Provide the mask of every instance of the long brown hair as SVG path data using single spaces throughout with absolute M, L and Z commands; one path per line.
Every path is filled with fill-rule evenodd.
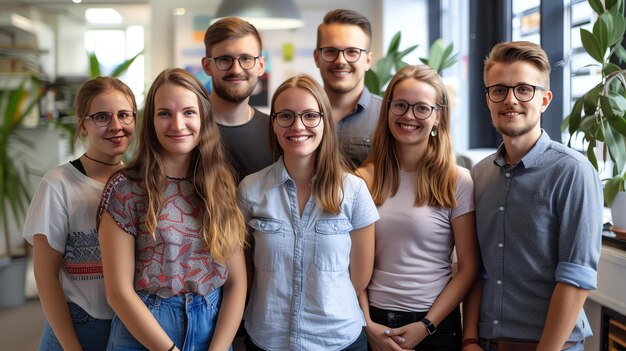
M 245 225 L 243 217 L 238 207 L 236 196 L 236 180 L 226 160 L 225 152 L 221 143 L 219 130 L 213 118 L 212 111 L 207 92 L 202 85 L 193 75 L 182 69 L 173 68 L 164 70 L 154 81 L 146 97 L 143 122 L 139 134 L 137 150 L 133 159 L 123 172 L 131 178 L 143 180 L 148 199 L 147 215 L 145 222 L 147 229 L 154 234 L 158 215 L 162 208 L 161 190 L 166 182 L 166 176 L 163 163 L 162 148 L 158 141 L 154 127 L 155 97 L 158 89 L 165 84 L 171 84 L 185 88 L 197 95 L 201 122 L 199 143 L 192 152 L 192 157 L 190 173 L 197 194 L 202 201 L 202 225 L 200 231 L 213 258 L 220 263 L 226 262 L 233 252 L 245 245 Z
M 339 150 L 339 144 L 331 112 L 330 103 L 322 87 L 309 75 L 301 74 L 287 80 L 276 89 L 271 102 L 271 116 L 275 111 L 275 102 L 278 96 L 288 89 L 293 88 L 303 89 L 311 93 L 318 103 L 319 111 L 323 113 L 323 134 L 321 142 L 316 151 L 316 158 L 315 173 L 312 185 L 312 193 L 317 204 L 326 211 L 336 214 L 340 213 L 340 206 L 343 199 L 343 180 L 348 168 Z M 272 145 L 276 154 L 282 155 L 283 151 L 277 140 L 276 135 L 272 133 Z M 269 122 L 273 123 L 273 116 Z
M 456 208 L 455 187 L 456 183 L 457 171 L 450 138 L 450 114 L 446 87 L 436 71 L 425 65 L 413 66 L 409 65 L 398 71 L 391 80 L 384 96 L 379 120 L 374 134 L 373 149 L 365 164 L 373 164 L 374 170 L 374 179 L 371 191 L 375 204 L 381 206 L 387 198 L 396 194 L 399 188 L 400 180 L 400 167 L 396 152 L 394 138 L 390 131 L 388 120 L 389 112 L 388 107 L 397 83 L 407 79 L 414 79 L 428 84 L 436 90 L 436 103 L 441 109 L 433 112 L 440 114 L 440 121 L 437 127 L 437 135 L 433 137 L 429 136 L 426 151 L 418 164 L 416 177 L 417 191 L 414 206 L 422 206 L 426 205 L 445 208 Z

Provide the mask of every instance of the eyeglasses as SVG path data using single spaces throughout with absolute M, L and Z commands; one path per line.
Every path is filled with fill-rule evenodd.
M 302 123 L 305 127 L 310 128 L 314 128 L 318 126 L 321 122 L 323 116 L 324 116 L 323 112 L 313 111 L 307 111 L 299 113 L 295 113 L 294 111 L 287 110 L 284 110 L 270 114 L 275 121 L 276 121 L 279 126 L 283 128 L 289 128 L 294 124 L 296 115 L 299 116 Z
M 441 110 L 441 107 L 433 106 L 423 103 L 410 104 L 405 101 L 401 100 L 393 100 L 389 102 L 389 109 L 394 115 L 399 116 L 403 115 L 411 108 L 414 115 L 417 119 L 424 120 L 429 118 L 434 110 Z
M 92 120 L 96 126 L 103 127 L 109 126 L 112 120 L 114 114 L 117 116 L 119 122 L 124 125 L 129 125 L 133 123 L 136 117 L 136 111 L 121 110 L 116 113 L 106 112 L 97 112 L 91 115 L 86 116 L 83 118 Z
M 520 84 L 513 86 L 508 86 L 499 84 L 486 87 L 486 91 L 489 98 L 492 102 L 497 103 L 504 101 L 508 95 L 509 89 L 512 89 L 515 97 L 518 101 L 523 102 L 527 102 L 533 99 L 535 95 L 536 90 L 545 90 L 545 88 L 541 86 L 537 86 L 528 84 Z
M 226 55 L 223 56 L 213 57 L 207 57 L 207 59 L 214 61 L 216 66 L 219 70 L 226 71 L 230 70 L 233 65 L 235 60 L 237 60 L 241 68 L 245 70 L 249 70 L 255 67 L 256 61 L 258 59 L 262 56 L 256 56 L 256 57 L 248 55 L 242 55 L 238 57 L 234 57 Z
M 340 52 L 342 53 L 345 60 L 349 63 L 353 63 L 359 60 L 362 52 L 366 52 L 367 50 L 354 47 L 350 47 L 342 50 L 332 47 L 324 47 L 317 49 L 321 54 L 322 60 L 329 62 L 333 62 L 337 59 Z

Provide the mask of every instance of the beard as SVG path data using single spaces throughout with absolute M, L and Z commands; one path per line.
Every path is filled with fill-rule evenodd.
M 252 82 L 249 78 L 247 82 L 251 83 L 246 90 L 240 89 L 230 87 L 222 81 L 214 80 L 213 83 L 213 89 L 216 94 L 222 99 L 229 102 L 238 104 L 248 98 L 254 90 L 256 85 L 256 81 Z M 234 78 L 231 76 L 227 76 L 222 79 Z
M 493 122 L 495 129 L 503 135 L 509 137 L 516 137 L 527 134 L 534 129 L 536 125 L 530 124 L 525 124 L 520 126 L 516 126 L 508 124 L 498 125 Z

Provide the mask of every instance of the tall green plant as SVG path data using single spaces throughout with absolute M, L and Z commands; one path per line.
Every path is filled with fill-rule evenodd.
M 592 58 L 599 63 L 601 70 L 601 81 L 576 101 L 571 112 L 564 120 L 562 126 L 563 130 L 567 129 L 570 133 L 569 146 L 576 135 L 582 134 L 588 143 L 587 150 L 588 158 L 595 168 L 599 170 L 598 162 L 595 152 L 596 147 L 602 142 L 602 149 L 603 161 L 611 160 L 613 163 L 612 178 L 606 181 L 604 187 L 605 203 L 610 206 L 619 191 L 624 191 L 624 184 L 626 177 L 626 73 L 625 65 L 626 59 L 626 51 L 622 45 L 626 28 L 626 21 L 623 14 L 623 0 L 588 0 L 590 6 L 598 15 L 591 32 L 585 29 L 580 30 L 583 47 Z
M 418 45 L 411 46 L 401 51 L 399 49 L 401 38 L 401 32 L 399 31 L 394 34 L 391 40 L 386 54 L 371 68 L 365 73 L 365 84 L 369 91 L 380 96 L 384 95 L 385 89 L 388 83 L 396 72 L 409 63 L 404 62 L 404 57 L 416 49 Z M 428 65 L 440 73 L 446 68 L 455 64 L 458 60 L 458 53 L 453 53 L 453 44 L 446 46 L 442 39 L 437 39 L 431 46 L 429 50 L 429 56 L 426 58 L 420 58 L 421 62 Z
M 27 81 L 23 81 L 16 90 L 0 90 L 0 120 L 2 124 L 0 128 L 0 221 L 3 225 L 4 237 L 6 245 L 6 256 L 13 256 L 9 223 L 10 218 L 16 223 L 22 223 L 30 200 L 30 193 L 27 183 L 27 167 L 24 160 L 29 150 L 35 145 L 29 140 L 19 134 L 18 130 L 24 119 L 38 103 L 41 97 L 38 89 L 26 89 Z M 32 78 L 34 84 L 38 85 L 37 79 Z M 36 91 L 36 96 L 32 96 L 33 91 Z

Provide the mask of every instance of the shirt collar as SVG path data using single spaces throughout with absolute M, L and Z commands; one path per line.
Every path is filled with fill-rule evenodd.
M 353 114 L 356 113 L 360 112 L 366 109 L 368 106 L 371 99 L 371 93 L 366 86 L 364 88 L 358 101 L 354 111 L 353 110 Z
M 545 150 L 547 150 L 551 141 L 550 137 L 544 129 L 542 129 L 542 132 L 539 138 L 534 145 L 518 163 L 521 164 L 526 168 L 530 168 L 537 164 Z M 497 150 L 496 155 L 494 162 L 498 167 L 504 167 L 507 163 L 505 158 L 506 152 L 504 143 L 502 143 Z
M 273 168 L 273 172 L 274 186 L 279 186 L 291 179 L 288 173 L 284 164 L 284 160 L 282 154 L 274 164 Z

